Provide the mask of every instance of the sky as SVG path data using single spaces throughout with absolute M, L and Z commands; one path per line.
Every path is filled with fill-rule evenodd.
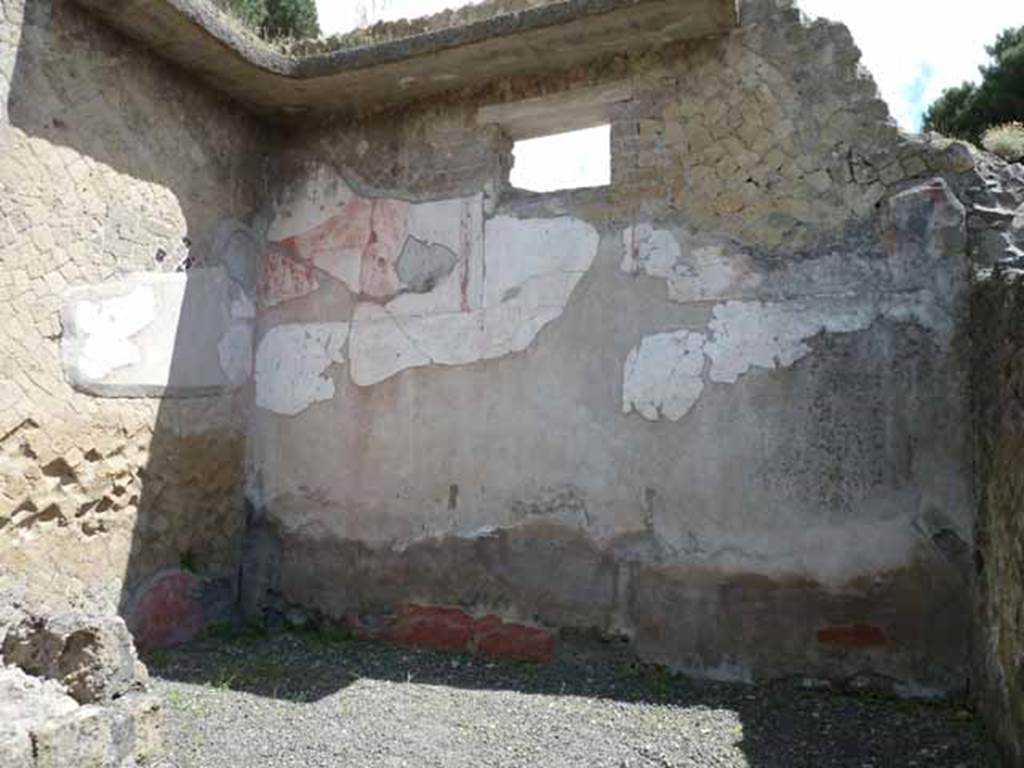
M 864 63 L 873 74 L 895 118 L 905 130 L 919 130 L 922 112 L 945 88 L 978 78 L 978 66 L 986 61 L 985 47 L 1006 27 L 1024 25 L 1024 0 L 970 0 L 965 3 L 958 0 L 798 0 L 799 7 L 810 17 L 821 16 L 843 22 L 850 28 L 864 55 Z M 322 29 L 325 35 L 347 31 L 380 20 L 384 21 L 428 15 L 452 6 L 468 4 L 460 0 L 316 0 Z
M 843 22 L 849 27 L 863 55 L 863 62 L 873 75 L 893 115 L 904 130 L 920 130 L 922 113 L 946 88 L 979 79 L 978 67 L 988 61 L 984 48 L 1006 27 L 1024 25 L 1024 0 L 838 0 L 799 0 L 798 4 L 808 16 L 820 16 Z

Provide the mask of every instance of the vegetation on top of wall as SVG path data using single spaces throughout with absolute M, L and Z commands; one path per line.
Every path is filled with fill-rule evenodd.
M 317 11 L 314 0 L 216 0 L 217 5 L 230 13 L 248 28 L 256 32 L 264 39 L 269 41 L 315 39 L 320 35 Z
M 287 47 L 287 52 L 294 55 L 311 55 L 380 44 L 452 28 L 465 26 L 499 16 L 516 13 L 542 6 L 551 5 L 564 0 L 487 0 L 468 5 L 469 0 L 452 0 L 456 6 L 431 15 L 392 21 L 381 21 L 349 31 L 318 40 L 311 37 L 293 39 Z M 228 0 L 232 2 L 258 2 L 258 0 Z
M 980 84 L 966 82 L 960 86 L 947 89 L 927 110 L 924 117 L 924 129 L 979 144 L 986 130 L 997 125 L 1024 120 L 1024 27 L 1003 30 L 993 45 L 985 48 L 993 62 L 980 68 L 982 79 Z
M 1010 162 L 1024 162 L 1024 123 L 1016 122 L 996 126 L 987 130 L 982 137 L 982 145 L 985 149 Z
M 567 1 L 563 0 L 484 0 L 469 4 L 471 0 L 456 0 L 456 6 L 430 15 L 392 21 L 378 21 L 347 32 L 322 37 L 315 0 L 210 0 L 217 6 L 239 22 L 244 29 L 254 33 L 286 54 L 296 56 L 320 54 L 381 44 L 451 28 L 466 26 L 492 18 Z

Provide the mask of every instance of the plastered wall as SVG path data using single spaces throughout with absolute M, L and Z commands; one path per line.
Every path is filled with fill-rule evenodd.
M 966 672 L 969 558 L 973 537 L 962 363 L 956 351 L 967 281 L 968 213 L 957 194 L 974 161 L 965 147 L 907 141 L 896 133 L 845 29 L 763 3 L 748 3 L 743 27 L 728 36 L 638 57 L 618 57 L 552 81 L 518 80 L 398 114 L 296 129 L 275 159 L 276 192 L 261 276 L 255 352 L 255 404 L 249 444 L 249 499 L 255 511 L 242 584 L 251 610 L 303 608 L 386 637 L 431 635 L 431 610 L 444 637 L 453 611 L 547 633 L 569 626 L 629 637 L 641 656 L 714 678 L 760 680 L 796 675 L 933 695 L 963 688 Z M 499 125 L 478 125 L 477 107 L 602 83 L 625 82 L 629 96 L 607 106 L 613 134 L 611 187 L 535 196 L 507 187 L 510 144 Z

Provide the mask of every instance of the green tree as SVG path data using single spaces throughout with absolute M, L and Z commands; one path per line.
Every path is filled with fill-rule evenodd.
M 960 86 L 947 89 L 927 110 L 924 117 L 924 129 L 979 143 L 986 129 L 994 125 L 1024 120 L 1024 27 L 1006 30 L 1000 34 L 994 44 L 986 49 L 992 60 L 990 64 L 981 67 L 982 80 L 979 84 L 965 83 Z
M 316 6 L 314 0 L 266 0 L 267 15 L 260 33 L 266 38 L 271 39 L 283 37 L 304 38 L 317 38 L 320 33 Z
M 220 0 L 231 13 L 265 39 L 294 38 L 316 38 L 320 33 L 315 0 Z
M 258 31 L 263 23 L 267 14 L 266 5 L 266 0 L 228 0 L 224 4 L 231 13 L 251 29 Z

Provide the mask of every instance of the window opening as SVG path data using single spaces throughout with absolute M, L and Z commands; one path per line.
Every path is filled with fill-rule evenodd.
M 513 149 L 514 161 L 510 176 L 510 182 L 514 187 L 535 192 L 546 192 L 609 185 L 611 173 L 610 124 L 605 124 L 587 128 L 515 141 Z

